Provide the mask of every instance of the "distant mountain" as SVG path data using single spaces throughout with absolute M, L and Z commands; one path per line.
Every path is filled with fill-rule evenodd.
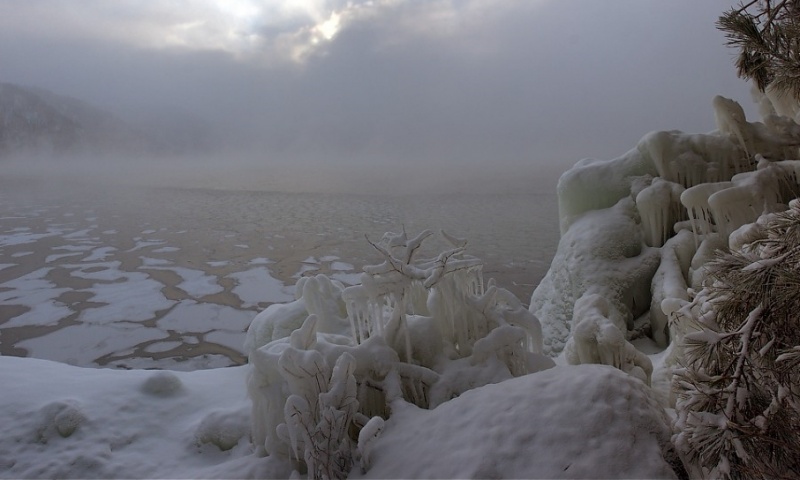
M 82 128 L 79 122 L 65 115 L 38 95 L 32 92 L 11 84 L 0 83 L 0 154 L 14 153 L 30 150 L 67 151 L 73 150 L 79 143 L 82 133 Z
M 17 154 L 34 152 L 57 155 L 164 154 L 175 154 L 208 151 L 211 132 L 203 123 L 186 115 L 155 114 L 134 124 L 125 121 L 114 115 L 75 98 L 59 95 L 43 89 L 0 83 L 0 158 Z

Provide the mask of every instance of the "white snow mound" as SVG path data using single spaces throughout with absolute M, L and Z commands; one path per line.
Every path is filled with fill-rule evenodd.
M 404 402 L 393 405 L 393 412 L 371 452 L 372 466 L 365 477 L 359 477 L 356 468 L 351 473 L 351 478 L 676 478 L 665 458 L 672 458 L 667 417 L 642 382 L 612 367 L 598 365 L 558 366 L 559 367 L 471 390 L 433 410 L 423 410 Z

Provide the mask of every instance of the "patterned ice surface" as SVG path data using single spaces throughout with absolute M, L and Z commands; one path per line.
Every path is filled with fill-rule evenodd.
M 363 237 L 376 239 L 391 228 L 444 227 L 468 238 L 477 245 L 492 245 L 488 252 L 497 254 L 495 232 L 504 230 L 502 212 L 522 208 L 514 197 L 498 202 L 475 197 L 437 198 L 430 204 L 358 196 L 335 199 L 327 196 L 200 190 L 103 192 L 84 197 L 84 192 L 49 192 L 36 197 L 24 192 L 15 197 L 5 184 L 0 190 L 0 313 L 0 354 L 26 354 L 84 365 L 190 369 L 232 365 L 242 361 L 230 351 L 241 352 L 245 328 L 261 307 L 292 300 L 296 278 L 321 272 L 349 285 L 360 281 L 360 266 L 381 260 Z M 519 218 L 503 240 L 517 241 L 499 254 L 507 265 L 513 259 L 525 269 L 531 252 L 519 247 L 544 230 L 535 216 L 522 226 Z M 478 218 L 491 224 L 476 230 L 468 223 Z M 442 218 L 431 215 L 439 211 L 447 212 Z M 454 219 L 464 228 L 451 228 Z M 455 214 L 463 211 L 478 212 L 473 215 Z M 541 202 L 527 199 L 525 206 Z M 542 275 L 548 264 L 542 259 Z M 13 334 L 1 335 L 8 329 L 14 329 Z M 487 258 L 484 250 L 474 254 Z M 507 256 L 521 252 L 521 258 Z M 557 240 L 557 227 L 551 230 Z

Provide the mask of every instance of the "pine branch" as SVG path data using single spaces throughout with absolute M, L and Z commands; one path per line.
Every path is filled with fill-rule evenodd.
M 753 81 L 762 92 L 769 86 L 778 91 L 800 98 L 800 0 L 783 0 L 774 5 L 770 0 L 748 2 L 721 15 L 716 24 L 718 29 L 724 32 L 726 37 L 726 45 L 739 51 L 735 64 L 739 76 Z

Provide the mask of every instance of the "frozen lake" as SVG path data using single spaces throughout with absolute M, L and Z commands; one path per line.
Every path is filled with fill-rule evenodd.
M 243 364 L 242 343 L 251 318 L 268 304 L 292 300 L 294 284 L 298 277 L 324 273 L 347 284 L 355 283 L 363 266 L 382 260 L 365 238 L 378 241 L 385 232 L 406 230 L 411 236 L 424 229 L 440 230 L 469 240 L 467 252 L 484 260 L 484 278 L 495 277 L 499 285 L 512 291 L 527 305 L 532 290 L 547 271 L 559 238 L 555 189 L 511 194 L 458 194 L 394 196 L 302 193 L 82 184 L 67 185 L 36 181 L 0 181 L 0 354 L 35 357 L 84 366 L 189 370 Z M 433 240 L 427 253 L 436 254 L 440 246 Z

